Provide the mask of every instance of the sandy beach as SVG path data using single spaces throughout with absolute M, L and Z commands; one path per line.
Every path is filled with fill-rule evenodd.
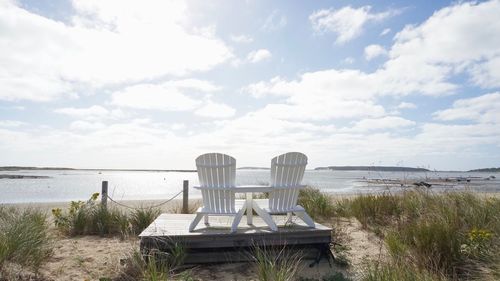
M 97 280 L 102 277 L 110 277 L 117 276 L 123 267 L 123 263 L 133 251 L 139 249 L 139 239 L 133 236 L 122 239 L 115 237 L 84 236 L 68 237 L 59 234 L 54 227 L 53 232 L 56 238 L 54 254 L 42 267 L 40 271 L 48 280 Z M 352 264 L 348 271 L 333 264 L 331 268 L 327 261 L 323 259 L 320 264 L 311 268 L 307 266 L 313 261 L 309 260 L 303 261 L 298 276 L 320 278 L 326 274 L 339 271 L 352 276 L 358 272 L 363 262 L 368 259 L 377 259 L 385 251 L 379 239 L 371 233 L 363 230 L 356 220 L 340 220 L 326 225 L 342 231 L 346 243 L 349 249 L 348 254 L 351 260 Z M 258 280 L 254 263 L 231 263 L 229 264 L 213 264 L 192 266 L 190 270 L 193 277 L 197 280 Z M 69 203 L 65 202 L 49 203 L 40 203 L 4 204 L 4 205 L 23 209 L 28 208 L 34 208 L 42 210 L 48 213 L 54 208 L 67 208 Z M 160 205 L 161 200 L 149 200 L 147 201 L 122 201 L 118 203 L 135 208 Z M 182 204 L 181 200 L 174 200 L 160 207 L 163 212 L 179 212 Z M 109 201 L 109 207 L 117 207 L 123 210 L 129 209 Z M 200 204 L 199 200 L 190 200 L 190 206 L 196 206 Z M 342 198 L 352 197 L 356 195 L 343 195 Z
M 49 280 L 98 280 L 102 277 L 116 277 L 123 268 L 124 261 L 135 251 L 139 249 L 139 240 L 137 236 L 130 236 L 123 239 L 116 237 L 83 236 L 69 237 L 60 234 L 51 222 L 53 235 L 56 237 L 54 253 L 41 268 L 40 272 Z M 328 221 L 322 221 L 321 223 L 334 229 L 339 240 L 347 249 L 344 254 L 348 256 L 351 265 L 347 269 L 334 265 L 330 266 L 324 258 L 319 265 L 310 268 L 311 259 L 303 261 L 298 276 L 320 279 L 324 275 L 333 272 L 341 272 L 355 280 L 362 271 L 367 261 L 384 259 L 387 255 L 384 241 L 373 233 L 362 228 L 360 223 L 355 219 L 333 218 Z M 227 264 L 207 264 L 188 267 L 192 276 L 197 280 L 258 280 L 256 266 L 252 263 L 231 263 Z M 52 217 L 51 212 L 53 208 L 67 208 L 70 203 L 66 202 L 46 203 L 2 204 L 22 209 L 34 208 L 47 212 Z M 116 207 L 126 211 L 136 208 L 158 206 L 163 201 L 157 200 L 138 201 L 119 201 L 120 205 L 108 201 L 109 207 Z M 177 213 L 181 211 L 182 201 L 177 199 L 160 206 L 162 213 Z M 355 198 L 355 194 L 347 194 L 332 197 L 337 200 Z M 479 193 L 479 197 L 500 197 L 500 193 Z M 190 200 L 189 205 L 192 210 L 201 204 L 199 200 Z

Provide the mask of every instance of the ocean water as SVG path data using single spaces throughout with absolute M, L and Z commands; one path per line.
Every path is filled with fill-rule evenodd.
M 109 181 L 109 195 L 116 200 L 168 199 L 182 189 L 183 180 L 189 180 L 190 186 L 198 185 L 197 173 L 193 172 L 118 171 L 60 170 L 22 170 L 20 171 L 2 171 L 1 174 L 40 176 L 46 176 L 50 178 L 32 179 L 0 179 L 0 203 L 51 202 L 63 202 L 73 200 L 84 200 L 89 198 L 91 194 L 101 190 L 101 181 Z M 323 171 L 307 170 L 304 175 L 303 184 L 314 186 L 325 192 L 336 194 L 378 193 L 389 190 L 398 191 L 405 189 L 393 181 L 402 180 L 408 183 L 423 181 L 429 182 L 436 181 L 431 188 L 436 191 L 455 190 L 468 190 L 484 192 L 500 192 L 500 173 L 439 172 L 381 172 L 359 171 Z M 237 170 L 237 185 L 269 184 L 269 170 Z M 196 189 L 190 188 L 190 198 L 200 198 L 201 194 Z M 462 178 L 468 178 L 470 182 L 464 181 L 443 181 L 447 178 L 451 179 Z

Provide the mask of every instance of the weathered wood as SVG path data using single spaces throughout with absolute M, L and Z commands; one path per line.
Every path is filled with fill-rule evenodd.
M 108 181 L 102 181 L 101 198 L 101 203 L 102 207 L 107 208 L 108 190 Z
M 182 212 L 183 214 L 187 214 L 189 213 L 188 198 L 189 200 L 188 196 L 189 182 L 188 180 L 184 180 L 183 183 L 183 199 Z
M 236 233 L 231 234 L 232 217 L 211 217 L 210 226 L 201 227 L 192 232 L 188 232 L 188 228 L 195 215 L 191 214 L 161 214 L 153 223 L 140 234 L 142 251 L 154 248 L 164 251 L 168 251 L 173 242 L 181 244 L 187 251 L 187 263 L 236 261 L 251 260 L 247 254 L 255 247 L 268 246 L 284 247 L 293 246 L 301 247 L 306 251 L 312 251 L 331 242 L 331 228 L 318 224 L 313 228 L 308 227 L 303 221 L 297 220 L 284 226 L 287 216 L 273 216 L 280 226 L 276 232 L 271 231 L 262 219 L 258 216 L 254 217 L 253 226 L 243 223 L 238 226 Z

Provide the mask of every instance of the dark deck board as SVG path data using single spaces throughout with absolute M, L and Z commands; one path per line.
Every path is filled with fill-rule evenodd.
M 273 232 L 258 216 L 254 216 L 252 225 L 247 225 L 245 215 L 239 225 L 237 233 L 231 234 L 230 227 L 233 217 L 210 217 L 210 227 L 205 226 L 202 220 L 193 232 L 188 231 L 189 225 L 194 218 L 193 214 L 162 214 L 139 235 L 141 239 L 141 248 L 159 248 L 163 250 L 174 242 L 179 243 L 187 250 L 192 262 L 204 261 L 217 262 L 221 259 L 228 261 L 244 260 L 247 253 L 254 246 L 294 246 L 303 249 L 319 247 L 326 245 L 331 242 L 331 233 L 332 229 L 323 225 L 316 223 L 316 228 L 309 228 L 299 219 L 295 220 L 291 225 L 284 226 L 285 216 L 273 216 L 279 227 L 278 232 Z

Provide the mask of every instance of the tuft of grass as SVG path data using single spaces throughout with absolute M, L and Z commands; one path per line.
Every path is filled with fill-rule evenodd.
M 105 208 L 101 204 L 93 208 L 92 212 L 88 214 L 90 216 L 89 220 L 89 224 L 87 227 L 87 234 L 99 234 L 100 236 L 113 235 L 118 234 L 123 238 L 127 237 L 130 230 L 130 224 L 128 216 L 123 212 L 116 208 L 112 207 Z
M 188 209 L 188 213 L 190 214 L 194 214 L 201 205 L 201 201 L 196 200 L 196 201 L 189 202 Z M 168 212 L 171 213 L 177 214 L 181 214 L 183 210 L 182 205 L 182 203 L 176 203 L 178 204 L 173 204 L 173 206 L 168 209 Z
M 318 220 L 331 217 L 335 214 L 335 207 L 331 198 L 331 197 L 324 193 L 320 192 L 320 190 L 312 187 L 308 187 L 300 190 L 298 198 L 298 204 L 304 207 L 306 211 L 313 219 Z
M 160 215 L 161 211 L 161 210 L 157 208 L 145 207 L 144 208 L 136 209 L 130 214 L 130 223 L 132 228 L 132 232 L 135 234 L 139 234 L 148 226 Z
M 380 195 L 364 195 L 354 198 L 350 203 L 350 214 L 356 218 L 362 225 L 365 229 L 369 225 L 377 225 L 386 226 L 396 217 L 400 215 L 401 211 L 399 204 L 398 198 L 392 195 L 384 193 Z
M 334 272 L 325 275 L 320 279 L 303 277 L 299 277 L 298 280 L 299 281 L 351 281 L 351 279 L 345 276 L 343 273 L 339 272 Z
M 256 263 L 259 281 L 285 281 L 294 280 L 296 274 L 300 269 L 300 265 L 302 258 L 302 254 L 286 247 L 279 248 L 267 247 L 261 247 L 255 246 L 252 256 Z
M 179 243 L 171 243 L 169 251 L 160 251 L 153 249 L 143 253 L 135 249 L 128 255 L 123 268 L 118 276 L 112 280 L 119 281 L 148 280 L 148 281 L 179 280 L 193 280 L 190 271 L 178 271 L 184 260 L 185 254 L 185 250 Z
M 0 270 L 4 268 L 5 263 L 9 262 L 29 268 L 36 273 L 44 261 L 53 254 L 53 239 L 50 234 L 46 214 L 34 209 L 29 209 L 22 211 L 12 208 L 0 207 Z
M 447 279 L 442 275 L 432 273 L 424 269 L 420 269 L 410 264 L 397 262 L 385 262 L 381 263 L 376 263 L 368 264 L 364 271 L 361 281 L 399 281 L 403 280 L 408 281 L 443 281 Z

